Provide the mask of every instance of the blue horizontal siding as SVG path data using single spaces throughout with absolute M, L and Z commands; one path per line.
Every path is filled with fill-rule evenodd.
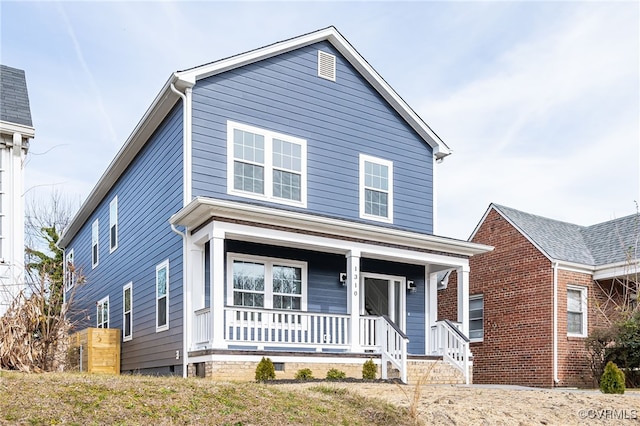
M 432 233 L 432 150 L 337 51 L 328 43 L 322 42 L 198 81 L 193 90 L 193 195 L 240 201 L 248 200 L 227 194 L 226 122 L 231 120 L 305 139 L 308 151 L 307 170 L 308 200 L 306 210 L 265 201 L 261 203 L 277 207 L 358 221 L 366 221 L 359 218 L 359 153 L 394 161 L 394 227 L 428 233 Z M 317 77 L 317 49 L 335 54 L 337 58 L 337 81 L 333 82 Z
M 132 281 L 133 309 L 133 340 L 122 343 L 121 367 L 123 371 L 169 371 L 170 365 L 181 372 L 181 360 L 175 360 L 176 349 L 182 353 L 183 310 L 182 305 L 182 239 L 170 229 L 168 218 L 182 207 L 183 194 L 182 181 L 183 170 L 182 159 L 182 104 L 178 103 L 166 118 L 80 230 L 67 249 L 73 248 L 76 265 L 86 280 L 86 284 L 77 287 L 73 309 L 80 320 L 77 328 L 96 327 L 96 302 L 109 294 L 110 302 L 110 328 L 122 328 L 122 287 Z M 169 330 L 156 333 L 155 267 L 169 258 Z M 109 203 L 118 195 L 118 249 L 109 253 Z M 91 269 L 91 225 L 97 217 L 100 225 L 99 249 L 100 253 L 99 266 Z

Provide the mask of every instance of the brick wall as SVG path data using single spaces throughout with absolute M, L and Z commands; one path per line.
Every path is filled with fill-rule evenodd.
M 409 384 L 415 384 L 422 376 L 427 376 L 426 384 L 464 384 L 464 378 L 461 372 L 451 365 L 441 360 L 408 360 L 408 378 Z M 205 377 L 218 381 L 237 381 L 246 382 L 255 380 L 255 371 L 259 361 L 208 361 L 204 363 Z M 345 372 L 346 377 L 362 379 L 362 367 L 366 359 L 361 362 L 356 363 L 336 362 L 329 363 L 307 362 L 284 362 L 284 371 L 276 371 L 276 379 L 294 379 L 297 371 L 308 367 L 315 378 L 325 378 L 328 370 L 334 368 Z M 196 376 L 196 364 L 188 364 L 188 377 Z M 377 363 L 377 378 L 381 378 L 381 369 L 378 358 Z M 399 377 L 390 370 L 389 374 L 390 378 Z M 275 364 L 277 359 L 273 358 Z
M 474 383 L 489 383 L 549 387 L 553 386 L 552 355 L 552 322 L 553 276 L 551 262 L 497 212 L 491 210 L 472 241 L 494 246 L 496 250 L 470 258 L 470 295 L 482 294 L 484 298 L 484 342 L 472 343 L 471 348 L 474 355 Z M 457 279 L 455 271 L 450 278 L 448 288 L 438 292 L 438 319 L 448 318 L 457 321 Z
M 589 365 L 588 353 L 585 347 L 586 338 L 567 336 L 567 285 L 587 288 L 588 303 L 587 320 L 589 334 L 597 328 L 607 326 L 599 307 L 605 305 L 606 295 L 602 290 L 592 279 L 590 274 L 576 272 L 559 269 L 558 274 L 558 372 L 559 386 L 593 387 L 597 385 L 593 378 Z

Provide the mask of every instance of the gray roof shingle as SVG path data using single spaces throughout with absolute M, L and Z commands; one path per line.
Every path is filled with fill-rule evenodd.
M 0 120 L 27 126 L 33 127 L 27 88 L 25 74 L 23 70 L 10 67 L 4 65 L 0 65 Z
M 491 204 L 495 208 L 515 225 L 552 259 L 587 265 L 597 266 L 620 262 L 627 260 L 627 255 L 632 252 L 635 257 L 637 252 L 640 233 L 640 215 L 636 214 L 586 227 L 559 221 L 527 213 L 501 205 Z

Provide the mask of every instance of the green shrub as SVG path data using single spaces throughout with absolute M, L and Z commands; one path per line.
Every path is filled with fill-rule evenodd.
M 362 373 L 362 378 L 368 380 L 375 380 L 376 378 L 377 372 L 377 368 L 375 364 L 371 358 L 363 364 Z
M 339 380 L 347 378 L 345 372 L 332 368 L 327 372 L 326 379 L 329 380 Z
M 608 394 L 624 394 L 625 388 L 625 377 L 623 372 L 619 369 L 615 363 L 609 361 L 605 367 L 604 372 L 601 378 L 600 383 L 600 389 L 603 393 Z
M 270 358 L 263 357 L 256 367 L 255 380 L 261 382 L 275 379 L 275 368 L 273 363 Z
M 295 375 L 295 379 L 298 380 L 308 380 L 313 379 L 312 371 L 307 368 L 303 368 L 305 369 L 298 370 Z

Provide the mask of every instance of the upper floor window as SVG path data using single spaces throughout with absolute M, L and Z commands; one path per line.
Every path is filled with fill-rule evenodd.
M 227 126 L 228 138 L 228 193 L 258 199 L 264 199 L 280 203 L 306 207 L 307 190 L 306 185 L 306 140 L 242 124 L 229 121 Z
M 166 330 L 169 328 L 169 261 L 165 260 L 165 261 L 156 266 L 156 332 Z
M 110 248 L 110 252 L 113 252 L 118 246 L 118 199 L 116 195 L 110 203 L 109 212 L 109 224 Z
M 571 336 L 582 337 L 587 337 L 587 290 L 585 287 L 571 286 L 567 286 L 567 334 Z
M 132 307 L 133 303 L 132 296 L 132 283 L 130 282 L 123 287 L 123 318 L 122 335 L 123 341 L 128 341 L 132 339 Z
M 66 261 L 64 265 L 64 274 L 65 290 L 69 290 L 75 285 L 75 281 L 76 273 L 75 275 L 74 256 L 74 252 L 72 248 L 66 255 Z
M 360 156 L 360 217 L 370 219 L 392 223 L 393 221 L 393 163 L 390 161 L 376 158 L 362 154 Z
M 483 328 L 484 308 L 484 304 L 483 295 L 477 295 L 469 297 L 469 339 L 473 341 L 483 341 Z
M 228 301 L 229 305 L 271 309 L 294 310 L 306 310 L 307 267 L 305 262 L 240 255 L 229 255 L 231 273 L 229 278 Z
M 97 218 L 92 225 L 92 244 L 91 248 L 92 264 L 92 268 L 94 268 L 98 265 L 99 261 L 99 222 Z
M 109 328 L 109 296 L 106 297 L 97 302 L 97 323 L 96 328 Z

